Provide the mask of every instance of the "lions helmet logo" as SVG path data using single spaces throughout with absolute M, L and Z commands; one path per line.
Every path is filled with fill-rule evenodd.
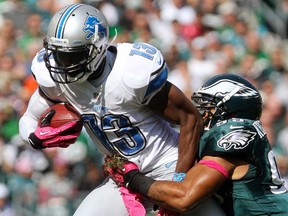
M 97 33 L 97 34 L 100 38 L 104 38 L 102 37 L 107 36 L 106 33 L 106 27 L 102 25 L 100 21 L 97 18 L 97 17 L 89 15 L 86 20 L 85 25 L 86 26 L 82 29 L 88 34 L 86 34 L 86 38 L 87 40 L 91 39 L 91 37 Z
M 246 130 L 240 129 L 242 130 L 236 130 L 232 131 L 218 140 L 217 143 L 217 144 L 220 148 L 224 148 L 224 150 L 228 150 L 231 148 L 238 149 L 242 149 L 246 148 L 251 141 L 255 139 L 254 138 L 256 134 L 257 133 Z

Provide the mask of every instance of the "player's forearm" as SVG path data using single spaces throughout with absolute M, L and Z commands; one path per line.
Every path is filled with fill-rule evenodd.
M 170 182 L 167 183 L 166 181 L 163 185 L 163 181 L 158 181 L 152 184 L 150 188 L 148 193 L 148 197 L 160 206 L 165 207 L 163 208 L 173 209 L 177 211 L 184 212 L 191 208 L 191 206 L 185 201 L 186 199 L 185 190 L 180 186 L 178 186 L 182 183 Z
M 36 128 L 38 123 L 38 119 L 42 112 L 48 108 L 49 106 L 47 101 L 39 95 L 38 90 L 36 90 L 32 96 L 30 100 L 26 111 L 19 121 L 19 132 L 21 137 L 24 141 L 28 141 L 28 137 L 32 131 L 33 132 Z
M 156 181 L 144 175 L 145 174 L 138 173 L 132 178 L 129 184 L 130 189 L 143 195 L 147 197 L 156 203 L 160 206 L 176 210 L 182 212 L 189 210 L 195 210 L 201 205 L 221 187 L 225 183 L 226 177 L 222 173 L 215 169 L 201 164 L 196 164 L 187 174 L 186 178 L 183 182 L 163 181 Z
M 137 192 L 147 197 L 160 206 L 179 211 L 184 212 L 191 208 L 191 206 L 188 198 L 186 195 L 187 190 L 183 187 L 182 183 L 175 182 L 161 181 L 156 181 L 140 173 L 135 175 L 129 185 L 129 188 L 136 192 Z
M 19 121 L 19 133 L 22 140 L 27 142 L 28 144 L 28 138 L 31 132 L 33 132 L 37 126 L 38 122 L 32 118 L 28 116 L 22 116 Z
M 203 128 L 203 124 L 202 119 L 200 115 L 196 109 L 195 112 L 186 114 L 182 117 L 182 121 L 180 124 L 180 131 L 178 149 L 178 160 L 176 168 L 176 172 L 187 172 L 194 164 L 196 160 L 198 148 L 199 141 L 202 134 Z
M 198 110 L 186 96 L 175 86 L 171 83 L 167 82 L 160 92 L 155 95 L 150 102 L 149 105 L 150 108 L 164 117 L 169 121 L 176 124 L 180 126 L 179 145 L 178 150 L 179 148 L 179 156 L 176 169 L 177 172 L 187 172 L 195 162 L 198 145 L 203 129 L 203 121 L 201 116 Z

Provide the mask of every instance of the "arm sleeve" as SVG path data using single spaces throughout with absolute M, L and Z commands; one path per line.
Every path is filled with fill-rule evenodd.
M 34 93 L 30 99 L 28 106 L 26 111 L 20 119 L 19 124 L 19 132 L 21 137 L 24 141 L 28 142 L 28 136 L 36 129 L 38 124 L 38 120 L 41 115 L 52 103 L 40 96 L 38 88 Z

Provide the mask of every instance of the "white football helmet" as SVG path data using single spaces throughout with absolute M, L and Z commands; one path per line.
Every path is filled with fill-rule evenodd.
M 57 83 L 61 83 L 84 82 L 93 73 L 97 73 L 97 69 L 102 62 L 106 55 L 106 51 L 108 46 L 109 32 L 109 27 L 106 19 L 100 11 L 94 7 L 83 4 L 75 4 L 68 6 L 54 14 L 49 24 L 47 36 L 44 39 L 44 48 L 46 49 L 46 53 L 44 57 L 44 61 L 52 79 Z

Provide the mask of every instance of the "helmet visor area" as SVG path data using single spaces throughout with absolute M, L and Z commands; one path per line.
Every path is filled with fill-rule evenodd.
M 50 73 L 51 78 L 56 82 L 61 83 L 68 83 L 75 82 L 82 79 L 87 73 L 91 73 L 89 65 L 92 61 L 96 58 L 97 54 L 95 45 L 91 44 L 83 46 L 77 47 L 65 47 L 48 44 L 47 40 L 44 39 L 44 47 L 46 50 L 46 54 L 44 59 L 46 66 Z M 52 60 L 52 59 L 54 59 L 54 64 Z
M 69 52 L 59 51 L 52 51 L 54 59 L 57 65 L 61 67 L 68 67 L 83 63 L 84 62 L 88 60 L 89 55 L 89 51 L 85 49 L 86 50 L 73 51 Z
M 204 128 L 205 130 L 209 130 L 210 129 L 212 125 L 211 124 L 213 117 L 214 119 L 214 114 L 217 109 L 217 105 L 213 97 L 210 95 L 195 93 L 191 96 L 192 102 L 198 110 L 202 117 L 204 122 Z
M 192 100 L 192 102 L 196 107 L 202 116 L 206 113 L 211 111 L 211 109 L 215 109 L 216 105 L 216 103 L 211 96 L 206 96 L 208 95 L 194 93 L 191 98 Z

